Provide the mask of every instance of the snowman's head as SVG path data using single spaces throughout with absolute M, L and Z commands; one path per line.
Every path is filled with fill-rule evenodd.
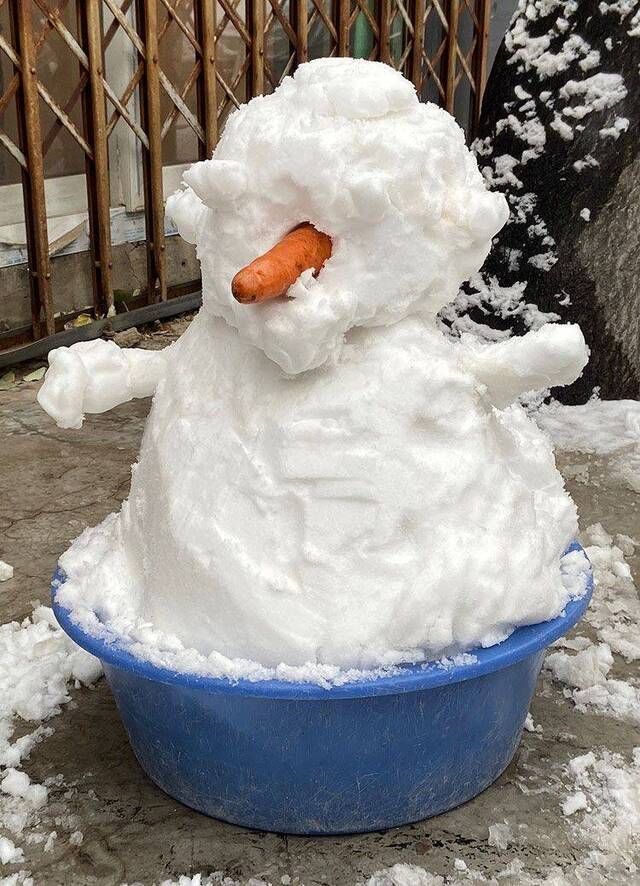
M 169 199 L 168 208 L 184 238 L 196 243 L 202 267 L 204 309 L 223 318 L 285 370 L 295 374 L 337 357 L 346 332 L 354 326 L 387 325 L 418 311 L 430 319 L 456 295 L 460 285 L 481 267 L 495 234 L 505 222 L 509 211 L 502 195 L 488 192 L 460 128 L 449 114 L 434 105 L 419 103 L 413 85 L 387 65 L 353 59 L 321 59 L 302 66 L 271 95 L 256 98 L 232 114 L 211 160 L 195 164 L 183 177 L 187 187 Z M 258 305 L 239 305 L 231 295 L 231 280 L 237 272 L 301 222 L 309 222 L 332 238 L 334 251 L 316 279 L 308 270 L 291 286 L 286 297 Z

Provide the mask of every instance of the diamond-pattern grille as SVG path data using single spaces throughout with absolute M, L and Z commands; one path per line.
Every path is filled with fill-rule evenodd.
M 254 95 L 271 91 L 302 62 L 322 56 L 352 55 L 387 62 L 413 81 L 421 98 L 435 100 L 460 117 L 472 131 L 477 120 L 485 77 L 489 0 L 0 0 L 0 13 L 9 24 L 0 29 L 0 53 L 11 69 L 0 97 L 0 144 L 21 171 L 29 261 L 33 339 L 52 334 L 56 328 L 54 295 L 52 291 L 44 181 L 52 168 L 51 151 L 73 150 L 86 176 L 96 318 L 113 309 L 110 228 L 110 157 L 115 132 L 126 128 L 142 169 L 148 268 L 147 302 L 167 299 L 164 232 L 163 168 L 172 162 L 188 162 L 211 155 L 229 112 Z M 67 90 L 43 74 L 47 56 L 55 51 L 58 64 L 74 65 L 78 75 Z M 126 63 L 116 82 L 105 67 L 105 56 L 112 57 L 116 46 Z M 5 126 L 5 117 L 18 123 Z

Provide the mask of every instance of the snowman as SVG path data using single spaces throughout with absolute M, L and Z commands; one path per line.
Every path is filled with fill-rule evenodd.
M 197 163 L 184 174 L 184 186 L 166 205 L 183 238 L 196 245 L 202 268 L 203 307 L 185 334 L 162 353 L 122 349 L 97 340 L 54 351 L 38 402 L 63 427 L 80 427 L 85 413 L 101 412 L 133 398 L 155 395 L 129 494 L 120 512 L 82 534 L 60 560 L 67 577 L 58 600 L 88 606 L 100 622 L 122 632 L 147 624 L 182 646 L 231 663 L 246 660 L 269 667 L 315 663 L 357 669 L 428 660 L 503 640 L 515 627 L 554 618 L 569 598 L 561 573 L 561 559 L 576 530 L 576 511 L 557 472 L 549 442 L 517 402 L 521 394 L 573 382 L 587 361 L 586 346 L 578 326 L 549 325 L 523 336 L 485 345 L 466 335 L 456 342 L 444 334 L 435 317 L 482 264 L 508 213 L 504 196 L 488 191 L 454 118 L 433 104 L 419 102 L 412 85 L 389 66 L 360 60 L 322 59 L 303 65 L 271 95 L 255 98 L 231 115 L 212 159 Z

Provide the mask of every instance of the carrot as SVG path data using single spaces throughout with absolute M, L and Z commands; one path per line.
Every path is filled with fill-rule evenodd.
M 232 294 L 237 301 L 243 304 L 257 303 L 284 295 L 304 270 L 312 268 L 316 277 L 332 252 L 332 242 L 329 236 L 319 231 L 309 223 L 303 223 L 285 236 L 271 249 L 256 259 L 236 274 L 232 281 Z

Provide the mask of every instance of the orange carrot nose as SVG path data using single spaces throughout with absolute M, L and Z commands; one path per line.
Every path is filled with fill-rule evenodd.
M 313 269 L 316 276 L 332 254 L 332 242 L 329 236 L 319 231 L 309 223 L 304 223 L 286 235 L 271 249 L 239 271 L 232 280 L 232 294 L 237 301 L 243 304 L 257 303 L 284 295 L 304 270 Z

